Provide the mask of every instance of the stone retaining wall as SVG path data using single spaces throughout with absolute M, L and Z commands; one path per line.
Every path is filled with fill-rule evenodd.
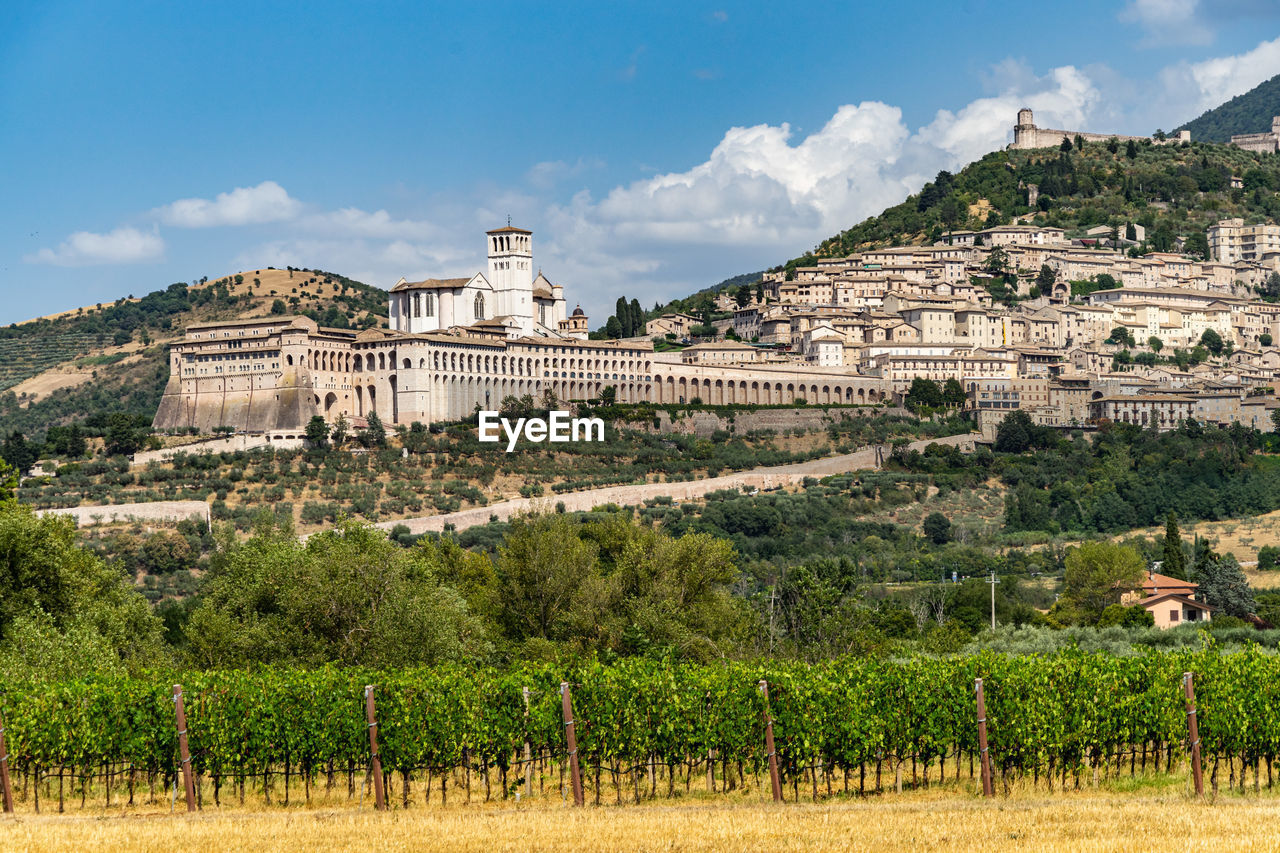
M 517 498 L 488 505 L 446 514 L 376 523 L 375 527 L 387 530 L 403 525 L 413 534 L 443 531 L 446 524 L 458 530 L 489 523 L 494 517 L 501 522 L 526 512 L 554 512 L 558 503 L 563 503 L 566 512 L 586 511 L 605 505 L 636 506 L 648 499 L 669 496 L 678 501 L 702 497 L 711 492 L 726 489 L 768 489 L 798 485 L 806 479 L 875 468 L 875 448 L 868 448 L 854 453 L 787 465 L 764 468 L 695 481 L 670 483 L 666 482 L 609 487 L 538 498 Z M 959 446 L 963 452 L 972 452 L 977 434 L 966 434 L 914 442 L 909 447 L 922 450 L 931 443 Z
M 210 521 L 210 504 L 200 501 L 165 501 L 137 503 L 87 506 L 38 510 L 39 515 L 54 514 L 72 517 L 78 527 L 122 521 L 182 521 L 198 515 L 208 525 Z

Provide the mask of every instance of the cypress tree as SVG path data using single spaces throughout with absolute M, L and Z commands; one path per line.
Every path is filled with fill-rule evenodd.
M 629 312 L 632 323 L 632 327 L 631 336 L 638 336 L 644 334 L 644 313 L 637 299 L 633 298 L 630 303 L 629 308 Z
M 1183 580 L 1187 580 L 1185 562 L 1177 519 L 1175 514 L 1171 511 L 1167 516 L 1161 573 L 1169 577 Z
M 621 296 L 617 299 L 614 316 L 618 319 L 620 330 L 620 337 L 626 337 L 630 336 L 630 327 L 628 317 L 629 311 L 629 307 L 625 297 Z

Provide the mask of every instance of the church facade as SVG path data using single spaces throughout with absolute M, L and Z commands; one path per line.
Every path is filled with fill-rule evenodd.
M 550 282 L 540 270 L 533 275 L 532 232 L 509 226 L 487 232 L 488 272 L 478 272 L 469 278 L 435 279 L 413 282 L 401 278 L 391 289 L 389 320 L 392 331 L 419 333 L 445 331 L 457 327 L 471 327 L 501 332 L 510 337 L 586 337 L 585 323 L 578 329 L 567 322 L 563 288 Z

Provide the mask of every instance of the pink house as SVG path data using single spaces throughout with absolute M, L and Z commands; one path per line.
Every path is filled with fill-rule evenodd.
M 1148 571 L 1141 588 L 1141 598 L 1135 591 L 1126 603 L 1142 607 L 1153 615 L 1155 626 L 1162 629 L 1176 627 L 1186 622 L 1208 622 L 1215 607 L 1194 599 L 1198 584 Z

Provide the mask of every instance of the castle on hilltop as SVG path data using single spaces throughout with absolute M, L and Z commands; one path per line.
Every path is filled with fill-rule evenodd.
M 1007 148 L 1011 150 L 1035 149 L 1060 146 L 1064 139 L 1074 142 L 1077 136 L 1088 142 L 1106 142 L 1113 138 L 1121 142 L 1133 141 L 1160 144 L 1178 143 L 1190 140 L 1190 131 L 1183 130 L 1165 140 L 1160 140 L 1149 137 L 1142 137 L 1042 128 L 1035 126 L 1033 112 L 1030 108 L 1023 108 L 1018 111 L 1014 132 L 1014 140 Z
M 1231 145 L 1242 149 L 1260 153 L 1275 153 L 1280 150 L 1280 116 L 1275 116 L 1272 120 L 1271 130 L 1268 132 L 1231 135 Z

